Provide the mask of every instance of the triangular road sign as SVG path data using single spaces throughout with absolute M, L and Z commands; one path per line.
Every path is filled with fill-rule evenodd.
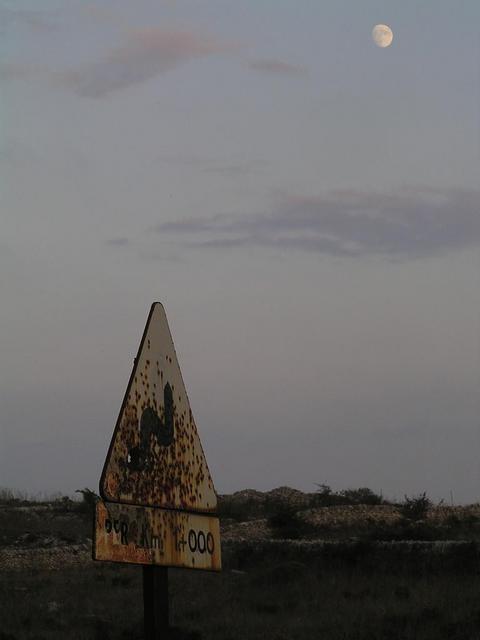
M 216 510 L 217 500 L 213 483 L 202 448 L 190 407 L 163 306 L 157 302 L 152 305 L 104 466 L 100 483 L 100 494 L 104 500 L 120 503 L 208 513 Z

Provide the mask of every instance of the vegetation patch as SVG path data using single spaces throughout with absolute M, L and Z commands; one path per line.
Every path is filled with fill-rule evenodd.
M 171 614 L 174 638 L 213 640 L 267 639 L 390 640 L 473 640 L 480 637 L 480 619 L 478 569 L 480 562 L 480 506 L 463 507 L 435 505 L 422 493 L 395 505 L 366 488 L 336 492 L 324 485 L 310 495 L 285 487 L 268 492 L 247 491 L 220 498 L 220 506 L 223 536 L 222 551 L 224 570 L 219 574 L 170 569 Z M 80 640 L 132 640 L 142 637 L 142 571 L 138 566 L 92 562 L 91 557 L 93 507 L 98 496 L 86 488 L 80 491 L 81 501 L 59 496 L 52 500 L 29 501 L 25 497 L 6 493 L 0 505 L 0 640 L 49 640 L 71 637 Z

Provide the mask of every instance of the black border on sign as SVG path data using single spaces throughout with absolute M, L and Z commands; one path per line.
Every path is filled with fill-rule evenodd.
M 102 470 L 99 486 L 99 492 L 103 501 L 118 504 L 122 504 L 145 507 L 151 507 L 183 512 L 187 511 L 195 514 L 214 515 L 216 514 L 218 504 L 218 498 L 206 457 L 197 431 L 198 440 L 212 484 L 213 490 L 217 501 L 217 505 L 210 510 L 203 510 L 191 508 L 183 509 L 168 507 L 160 504 L 144 503 L 122 500 L 116 500 L 106 494 L 104 490 L 106 471 L 112 452 L 117 433 L 120 428 L 121 419 L 124 411 L 135 375 L 137 366 L 145 341 L 155 307 L 159 305 L 162 309 L 166 317 L 165 309 L 161 303 L 157 301 L 152 303 L 137 353 L 120 410 Z M 179 369 L 181 379 L 185 390 L 185 394 L 189 405 L 191 407 L 187 392 L 181 371 L 167 318 L 167 327 L 173 347 L 174 353 Z

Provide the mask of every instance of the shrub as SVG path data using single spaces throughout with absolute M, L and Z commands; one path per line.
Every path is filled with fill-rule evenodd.
M 360 505 L 358 504 L 367 505 L 381 505 L 384 501 L 382 496 L 376 494 L 370 489 L 366 487 L 355 489 L 348 489 L 341 492 L 341 496 L 345 498 L 347 504 Z
M 76 490 L 75 493 L 82 493 L 82 500 L 78 506 L 78 511 L 85 513 L 92 513 L 94 509 L 96 503 L 99 499 L 99 496 L 92 490 L 88 488 L 85 488 L 81 490 Z
M 300 517 L 295 507 L 287 504 L 280 504 L 276 511 L 270 513 L 267 519 L 268 525 L 272 531 L 273 537 L 283 539 L 299 539 L 305 537 L 312 531 L 312 527 Z
M 28 500 L 28 495 L 24 492 L 3 487 L 0 487 L 0 504 L 13 505 L 26 503 Z
M 312 506 L 331 506 L 339 503 L 335 500 L 338 499 L 338 494 L 334 493 L 329 485 L 323 484 L 317 484 L 318 488 L 312 499 Z
M 429 510 L 432 506 L 432 501 L 426 496 L 426 492 L 415 496 L 409 497 L 405 495 L 405 499 L 404 503 L 400 505 L 399 510 L 402 517 L 408 520 L 416 521 L 425 519 Z
M 221 519 L 232 519 L 241 522 L 263 515 L 263 506 L 260 506 L 257 501 L 250 499 L 240 501 L 233 499 L 229 496 L 219 496 L 217 513 Z
M 297 539 L 301 537 L 300 526 L 299 519 L 295 512 L 287 509 L 284 509 L 270 515 L 267 520 L 268 524 L 272 531 L 274 537 L 284 539 Z
M 382 496 L 374 493 L 371 489 L 364 487 L 356 489 L 348 489 L 338 492 L 334 492 L 329 485 L 323 484 L 317 484 L 318 488 L 317 492 L 313 495 L 311 502 L 311 506 L 316 507 L 322 507 L 348 505 L 375 505 L 386 504 Z

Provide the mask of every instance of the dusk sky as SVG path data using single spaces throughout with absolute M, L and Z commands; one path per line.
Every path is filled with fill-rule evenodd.
M 338 489 L 367 486 L 393 499 L 425 491 L 437 501 L 480 502 L 480 3 L 476 0 L 328 0 L 135 0 L 0 0 L 0 486 L 36 493 L 96 488 L 151 302 L 164 304 L 196 423 L 218 493 L 249 487 L 264 490 L 284 484 L 312 492 L 320 482 Z M 390 47 L 380 48 L 372 41 L 372 28 L 380 22 L 391 26 L 395 37 Z

